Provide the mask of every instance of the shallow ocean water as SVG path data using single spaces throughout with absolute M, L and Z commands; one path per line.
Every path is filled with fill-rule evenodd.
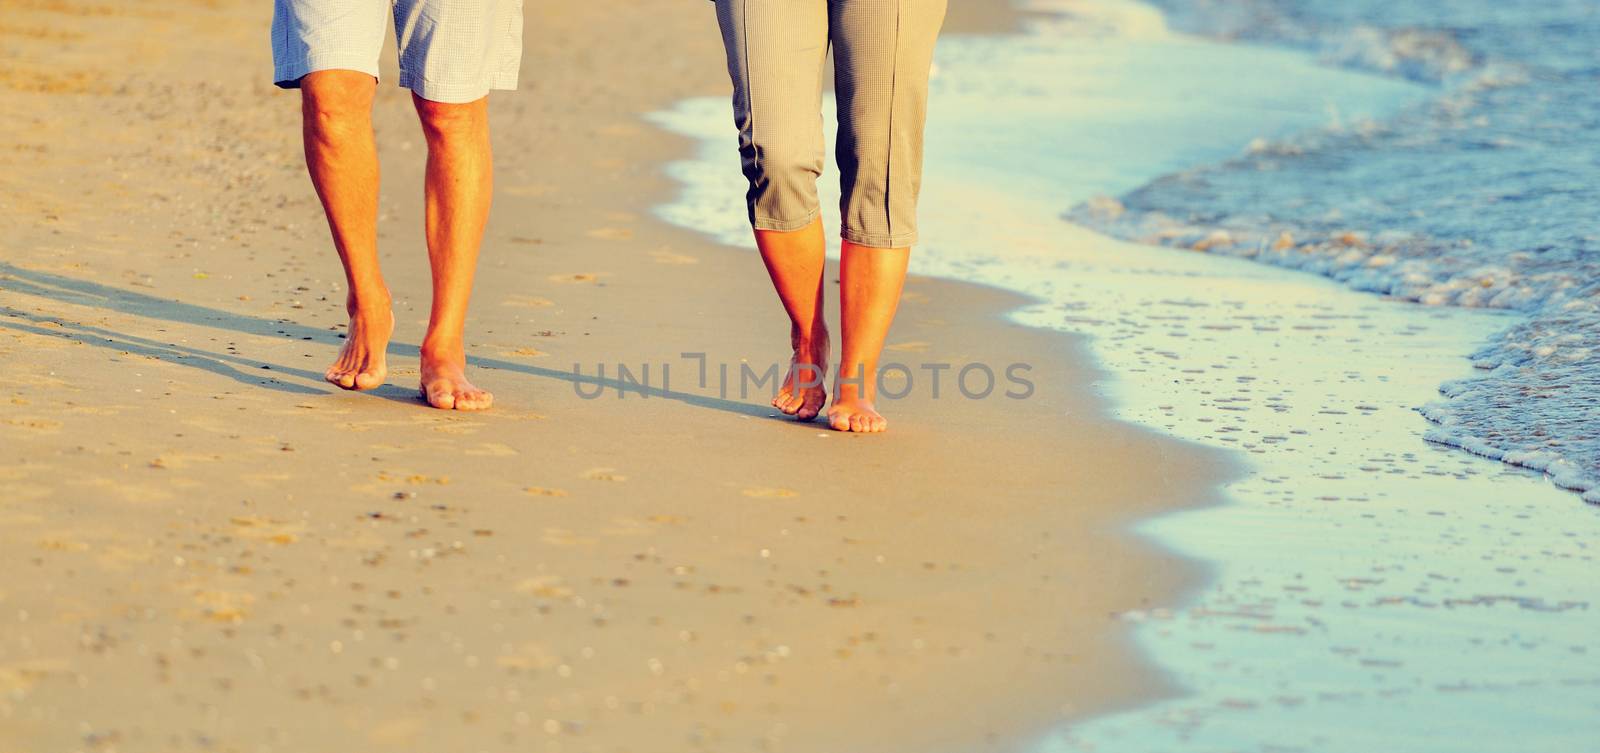
M 1428 83 L 1436 93 L 1419 105 L 1376 122 L 1304 132 L 1282 140 L 1263 139 L 1242 155 L 1161 178 L 1122 197 L 1122 202 L 1079 205 L 1071 217 L 1121 237 L 1230 254 L 1325 274 L 1357 287 L 1427 304 L 1511 309 L 1528 315 L 1473 349 L 1479 377 L 1452 382 L 1426 414 L 1437 423 L 1429 438 L 1549 473 L 1556 482 L 1600 503 L 1600 231 L 1591 218 L 1600 198 L 1600 4 L 1589 0 L 1507 3 L 1490 0 L 1430 0 L 1299 3 L 1282 0 L 1162 1 L 1174 23 L 1210 36 L 1303 49 L 1327 63 Z
M 1060 217 L 1067 207 L 1137 190 L 1160 176 L 1237 158 L 1254 144 L 1291 142 L 1302 134 L 1358 131 L 1429 105 L 1437 87 L 1325 65 L 1306 51 L 1226 44 L 1169 32 L 1160 12 L 1124 2 L 1053 2 L 1022 38 L 949 37 L 940 44 L 922 214 L 925 243 L 913 254 L 913 271 L 1012 288 L 1040 301 L 1014 315 L 1024 323 L 1088 335 L 1093 355 L 1110 376 L 1099 388 L 1122 418 L 1193 441 L 1236 451 L 1247 473 L 1224 489 L 1224 505 L 1152 520 L 1139 531 L 1206 564 L 1212 576 L 1207 586 L 1173 609 L 1125 615 L 1148 654 L 1185 689 L 1182 696 L 1072 725 L 1037 742 L 1039 751 L 1297 750 L 1314 751 L 1577 751 L 1600 739 L 1600 582 L 1593 578 L 1600 513 L 1532 473 L 1424 441 L 1431 424 L 1419 413 L 1442 382 L 1470 375 L 1469 352 L 1519 320 L 1512 312 L 1420 306 L 1363 293 L 1325 278 L 1234 258 L 1117 241 Z M 697 155 L 670 168 L 685 188 L 661 216 L 742 246 L 748 243 L 727 100 L 685 101 L 656 121 L 701 140 Z

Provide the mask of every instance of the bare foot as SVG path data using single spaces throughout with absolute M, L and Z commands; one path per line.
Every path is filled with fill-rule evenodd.
M 790 367 L 772 404 L 785 414 L 792 415 L 801 421 L 809 421 L 817 416 L 826 402 L 827 394 L 823 384 L 827 371 L 830 343 L 827 328 L 819 325 L 809 337 L 805 337 L 798 326 L 792 327 L 791 342 L 794 351 Z
M 493 403 L 493 393 L 475 387 L 465 376 L 465 355 L 459 348 L 445 353 L 433 352 L 424 348 L 421 359 L 421 381 L 419 389 L 420 395 L 433 407 L 446 410 L 475 411 L 488 409 Z
M 828 422 L 834 430 L 861 433 L 875 433 L 887 431 L 887 420 L 876 410 L 871 398 L 873 389 L 863 390 L 859 384 L 845 384 L 842 379 L 836 382 L 834 403 L 828 409 Z
M 394 327 L 394 319 L 386 292 L 379 301 L 358 306 L 353 295 L 347 301 L 347 310 L 350 317 L 346 342 L 340 355 L 325 373 L 325 380 L 347 390 L 369 390 L 382 385 L 386 376 L 386 349 Z

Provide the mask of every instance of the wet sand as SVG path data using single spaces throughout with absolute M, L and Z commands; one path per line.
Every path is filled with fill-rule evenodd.
M 469 336 L 477 381 L 498 394 L 490 414 L 433 412 L 415 400 L 415 357 L 428 302 L 420 223 L 421 137 L 388 58 L 375 115 L 385 173 L 380 233 L 399 324 L 386 388 L 345 394 L 319 380 L 342 331 L 342 282 L 300 160 L 297 99 L 268 83 L 267 8 L 247 3 L 106 4 L 4 0 L 0 80 L 11 113 L 0 154 L 0 209 L 16 229 L 0 240 L 0 442 L 0 700 L 0 750 L 749 750 L 956 751 L 1016 749 L 1058 723 L 1170 692 L 1136 654 L 1116 613 L 1170 604 L 1202 574 L 1124 532 L 1129 522 L 1205 501 L 1226 471 L 1220 455 L 1108 420 L 1079 340 L 1004 322 L 1026 299 L 982 287 L 914 278 L 889 345 L 905 362 L 1032 364 L 1032 398 L 971 400 L 921 389 L 893 404 L 888 437 L 853 437 L 775 417 L 763 398 L 698 388 L 682 352 L 759 371 L 783 356 L 787 327 L 754 255 L 654 221 L 648 212 L 675 189 L 659 167 L 689 144 L 649 127 L 640 115 L 727 87 L 708 3 L 530 3 L 522 91 L 493 97 L 498 183 Z M 671 389 L 586 400 L 574 388 L 600 364 L 672 364 Z M 955 13 L 950 31 L 1004 29 L 1003 8 Z

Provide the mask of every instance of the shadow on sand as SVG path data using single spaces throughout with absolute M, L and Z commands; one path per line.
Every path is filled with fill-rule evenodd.
M 233 313 L 40 271 L 26 269 L 0 261 L 0 292 L 26 295 L 147 318 L 227 330 L 258 337 L 299 339 L 338 348 L 344 343 L 337 333 L 285 320 L 275 320 Z M 326 394 L 337 388 L 324 382 L 322 372 L 269 363 L 236 354 L 213 352 L 187 345 L 164 342 L 0 305 L 0 327 L 46 336 L 62 337 L 92 346 L 132 353 L 224 376 L 254 388 L 262 388 L 295 394 Z M 488 370 L 511 372 L 583 386 L 585 395 L 607 391 L 675 401 L 696 407 L 755 417 L 770 417 L 770 407 L 613 379 L 469 355 L 469 365 Z M 388 384 L 367 394 L 401 402 L 421 403 L 417 392 Z M 390 356 L 419 357 L 419 346 L 391 341 L 387 351 Z

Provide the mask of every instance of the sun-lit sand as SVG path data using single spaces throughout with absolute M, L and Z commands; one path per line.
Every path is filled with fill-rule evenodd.
M 1229 469 L 1224 457 L 1108 419 L 1078 341 L 1003 320 L 1027 300 L 990 289 L 920 278 L 911 281 L 890 350 L 921 362 L 1030 364 L 1037 390 L 1029 400 L 913 396 L 895 404 L 890 437 L 850 437 L 774 418 L 765 397 L 698 386 L 688 352 L 733 369 L 780 359 L 787 330 L 755 257 L 653 219 L 651 209 L 677 189 L 661 167 L 690 147 L 642 118 L 683 99 L 727 90 L 709 4 L 698 2 L 530 3 L 523 91 L 493 100 L 498 188 L 469 335 L 475 378 L 497 395 L 493 412 L 465 416 L 429 410 L 415 399 L 416 348 L 427 306 L 420 223 L 421 140 L 404 94 L 383 83 L 375 115 L 385 171 L 380 233 L 399 318 L 388 386 L 370 394 L 343 394 L 320 379 L 338 348 L 344 291 L 300 160 L 296 99 L 267 82 L 266 6 L 244 2 L 110 5 L 22 0 L 4 4 L 0 88 L 7 102 L 0 207 L 13 229 L 0 239 L 0 442 L 0 746 L 2 750 L 791 750 L 912 751 L 1009 749 L 1068 719 L 1167 693 L 1164 681 L 1137 657 L 1117 614 L 1168 604 L 1198 577 L 1190 566 L 1123 533 L 1129 521 L 1206 501 Z M 672 387 L 585 400 L 578 388 L 616 387 L 616 365 L 671 364 Z M 999 32 L 1011 24 L 1000 3 L 957 4 L 950 28 Z

